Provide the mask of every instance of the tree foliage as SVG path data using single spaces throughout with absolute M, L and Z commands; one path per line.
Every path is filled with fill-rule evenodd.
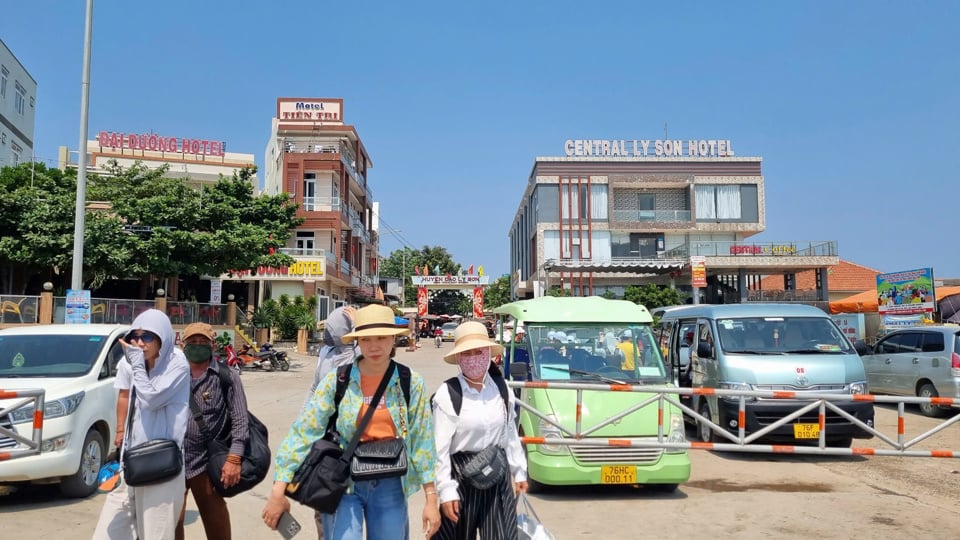
M 453 261 L 452 255 L 443 246 L 425 246 L 420 250 L 405 247 L 394 251 L 387 257 L 381 261 L 380 276 L 398 277 L 402 280 L 404 288 L 404 299 L 406 305 L 413 305 L 416 301 L 416 288 L 412 283 L 411 276 L 423 275 L 425 266 L 429 275 L 457 275 L 461 270 L 465 270 L 462 265 Z M 464 296 L 456 291 L 436 291 L 431 298 L 431 312 L 440 313 L 448 313 L 444 310 L 453 310 L 455 305 L 459 300 L 448 294 L 438 294 L 444 292 L 453 294 L 459 297 Z M 472 311 L 472 298 L 470 303 Z M 438 303 L 435 307 L 434 300 Z
M 286 194 L 271 196 L 255 196 L 252 181 L 256 168 L 245 168 L 200 189 L 191 188 L 186 180 L 165 178 L 167 169 L 150 170 L 139 163 L 125 169 L 114 162 L 105 167 L 104 174 L 88 174 L 87 199 L 84 234 L 83 273 L 85 287 L 95 288 L 108 278 L 184 275 L 220 275 L 232 269 L 249 269 L 261 266 L 284 266 L 295 262 L 291 257 L 269 250 L 283 245 L 300 221 Z M 38 274 L 57 285 L 66 285 L 73 260 L 74 213 L 76 196 L 76 171 L 50 169 L 38 163 L 0 169 L 0 264 L 21 266 L 29 274 Z
M 646 307 L 649 310 L 665 306 L 677 305 L 681 303 L 682 299 L 680 292 L 673 288 L 658 285 L 651 283 L 642 286 L 636 285 L 631 285 L 625 289 L 624 299 Z
M 509 276 L 501 276 L 491 283 L 491 285 L 485 290 L 484 297 L 484 309 L 487 310 L 496 308 L 511 301 L 511 282 Z

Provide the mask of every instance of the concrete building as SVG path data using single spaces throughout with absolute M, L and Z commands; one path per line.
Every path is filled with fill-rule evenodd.
M 562 287 L 577 296 L 601 295 L 608 291 L 622 297 L 626 286 L 653 283 L 674 286 L 694 302 L 723 303 L 751 301 L 751 287 L 765 276 L 778 275 L 786 291 L 781 300 L 828 301 L 827 269 L 839 263 L 836 242 L 799 240 L 755 242 L 749 238 L 765 230 L 764 178 L 761 171 L 762 157 L 738 157 L 728 140 L 665 140 L 567 140 L 561 157 L 537 157 L 509 233 L 513 294 L 520 298 L 540 296 L 552 287 Z M 815 284 L 813 291 L 797 292 L 796 273 L 806 270 L 813 271 Z
M 35 103 L 37 91 L 37 83 L 4 42 L 0 39 L 0 166 L 9 166 L 32 160 L 34 153 Z
M 298 259 L 298 270 L 282 269 L 262 277 L 271 290 L 271 298 L 283 294 L 308 296 L 318 294 L 320 301 L 319 317 L 324 319 L 326 312 L 356 297 L 373 297 L 376 293 L 376 269 L 378 250 L 378 208 L 368 183 L 368 173 L 373 164 L 355 128 L 344 123 L 343 98 L 293 98 L 279 97 L 265 153 L 265 194 L 288 193 L 291 199 L 301 205 L 297 215 L 304 219 L 283 251 Z M 299 271 L 302 265 L 308 272 Z

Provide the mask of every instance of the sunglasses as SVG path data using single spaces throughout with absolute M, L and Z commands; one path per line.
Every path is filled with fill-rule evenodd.
M 127 341 L 131 343 L 138 340 L 144 343 L 148 344 L 152 342 L 157 339 L 157 336 L 148 332 L 144 332 L 146 333 L 134 334 L 132 333 L 127 335 Z

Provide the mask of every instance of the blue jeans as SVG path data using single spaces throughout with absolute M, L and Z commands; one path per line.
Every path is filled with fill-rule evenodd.
M 355 482 L 353 493 L 343 495 L 335 514 L 323 514 L 323 526 L 324 538 L 339 540 L 363 540 L 363 529 L 366 522 L 367 540 L 409 540 L 408 508 L 400 477 L 376 480 Z

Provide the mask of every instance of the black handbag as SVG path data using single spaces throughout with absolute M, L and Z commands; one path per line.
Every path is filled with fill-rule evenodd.
M 286 489 L 286 495 L 292 499 L 323 513 L 330 514 L 335 513 L 342 497 L 348 488 L 350 477 L 350 463 L 353 455 L 357 448 L 361 434 L 371 419 L 376 408 L 386 389 L 387 383 L 392 376 L 395 365 L 392 360 L 376 391 L 366 412 L 358 425 L 355 433 L 346 449 L 341 449 L 341 441 L 335 426 L 339 410 L 335 410 L 328 421 L 326 433 L 321 439 L 315 441 L 305 459 L 300 465 Z
M 462 466 L 460 471 L 463 479 L 471 486 L 480 490 L 486 490 L 496 485 L 506 474 L 508 468 L 504 452 L 499 445 L 492 445 L 475 454 Z
M 129 448 L 125 448 L 122 452 L 123 479 L 128 485 L 136 487 L 159 483 L 170 479 L 179 474 L 183 467 L 183 451 L 175 441 L 166 439 L 155 439 Z M 136 397 L 136 388 L 132 385 L 130 399 L 130 409 L 127 416 L 127 432 L 130 432 Z
M 400 437 L 396 438 L 369 441 L 361 444 L 357 447 L 352 459 L 350 472 L 353 480 L 372 480 L 406 475 L 408 465 L 404 440 Z
M 198 404 L 191 393 L 190 407 L 195 420 L 208 441 L 208 458 L 206 471 L 216 492 L 223 497 L 230 497 L 249 490 L 259 484 L 266 476 L 271 463 L 271 453 L 269 445 L 267 427 L 255 416 L 247 410 L 248 435 L 241 458 L 241 471 L 238 483 L 228 488 L 224 487 L 221 480 L 223 468 L 230 450 L 232 437 L 231 432 L 232 423 L 229 414 L 229 406 L 225 408 L 228 420 L 224 422 L 219 436 L 212 436 L 203 419 Z M 218 370 L 221 386 L 221 394 L 224 400 L 228 400 L 228 389 L 232 387 L 232 383 L 224 368 Z

